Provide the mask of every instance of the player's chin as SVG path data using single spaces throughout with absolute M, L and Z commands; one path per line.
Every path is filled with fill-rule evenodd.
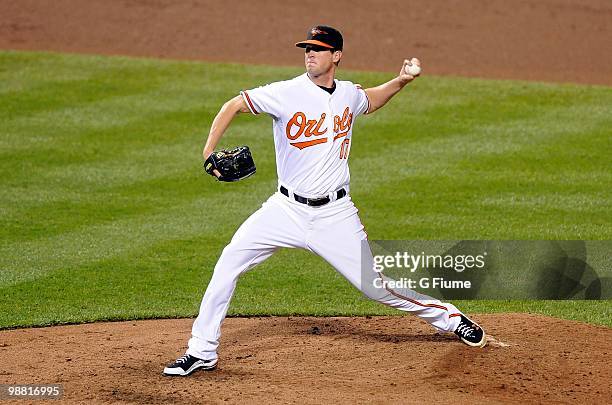
M 321 69 L 315 66 L 310 65 L 312 66 L 307 66 L 306 69 L 307 73 L 312 77 L 317 77 L 321 75 L 323 73 Z

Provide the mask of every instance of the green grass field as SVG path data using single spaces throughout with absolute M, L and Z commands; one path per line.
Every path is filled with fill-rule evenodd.
M 257 176 L 237 184 L 220 184 L 202 173 L 201 150 L 210 125 L 221 104 L 241 90 L 301 74 L 302 67 L 289 68 L 42 53 L 0 52 L 0 235 L 0 328 L 88 321 L 195 315 L 216 259 L 236 229 L 274 190 L 276 182 L 270 118 L 243 114 L 237 118 L 220 146 L 250 145 L 258 168 Z M 381 111 L 357 121 L 351 155 L 352 195 L 371 239 L 612 239 L 612 88 L 424 76 L 408 87 Z M 282 251 L 241 279 L 229 314 L 236 315 L 309 315 L 398 314 L 364 298 L 319 258 L 303 251 Z M 612 326 L 611 301 L 472 301 L 457 304 L 467 312 L 529 311 Z M 392 74 L 341 71 L 339 77 L 369 86 L 391 79 Z

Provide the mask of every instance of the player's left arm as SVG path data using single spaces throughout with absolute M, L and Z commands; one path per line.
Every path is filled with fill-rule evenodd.
M 416 57 L 410 60 L 406 59 L 404 61 L 398 76 L 387 82 L 375 87 L 364 89 L 369 99 L 369 104 L 368 113 L 372 113 L 385 105 L 390 99 L 415 78 L 415 76 L 409 75 L 406 71 L 406 67 L 411 64 L 415 64 L 420 67 L 420 62 Z

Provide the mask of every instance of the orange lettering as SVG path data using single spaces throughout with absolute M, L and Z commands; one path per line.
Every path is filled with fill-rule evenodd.
M 333 140 L 335 141 L 335 140 L 345 136 L 349 134 L 347 133 L 350 131 L 346 131 L 342 133 L 340 133 L 334 136 Z
M 322 113 L 319 120 L 308 120 L 303 112 L 296 112 L 289 121 L 286 128 L 286 135 L 288 139 L 295 140 L 303 134 L 307 137 L 324 135 L 327 131 L 327 128 L 323 129 L 321 127 L 325 120 L 326 114 Z M 293 126 L 297 128 L 297 132 L 293 135 L 292 133 Z
M 310 133 L 310 126 L 307 131 L 306 136 L 312 136 L 310 135 L 318 136 L 322 135 L 328 130 L 326 129 L 322 131 L 321 130 L 321 126 L 324 122 L 326 115 L 325 113 L 322 113 L 320 118 L 317 124 L 312 133 Z
M 299 138 L 302 134 L 305 128 L 305 124 L 306 118 L 303 112 L 296 112 L 293 116 L 289 121 L 286 128 L 286 135 L 288 139 L 293 140 Z M 298 130 L 295 135 L 291 135 L 291 130 L 293 126 L 297 126 Z
M 316 120 L 307 120 L 306 115 L 302 112 L 296 112 L 286 125 L 286 135 L 289 140 L 296 140 L 303 135 L 308 138 L 313 136 L 318 137 L 325 134 L 327 132 L 327 128 L 321 129 L 321 126 L 325 123 L 326 114 L 322 113 L 318 121 Z M 297 142 L 290 143 L 291 145 L 297 147 L 299 149 L 303 149 L 307 147 L 327 142 L 327 137 L 323 137 L 307 141 Z M 298 129 L 292 134 L 294 127 Z
M 334 116 L 334 132 L 338 133 L 338 132 L 350 130 L 352 124 L 352 120 L 353 114 L 349 112 L 349 107 L 346 107 L 343 112 L 342 117 Z
M 308 141 L 291 143 L 292 146 L 296 147 L 301 150 L 302 149 L 319 144 L 327 142 L 327 138 L 318 138 Z
M 349 150 L 350 139 L 344 139 L 341 144 L 340 154 L 339 158 L 342 159 L 346 159 L 348 158 Z

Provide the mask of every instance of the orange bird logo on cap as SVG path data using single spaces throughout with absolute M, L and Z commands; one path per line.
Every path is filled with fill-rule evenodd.
M 314 36 L 318 34 L 328 34 L 328 33 L 315 27 L 311 31 L 311 35 Z

